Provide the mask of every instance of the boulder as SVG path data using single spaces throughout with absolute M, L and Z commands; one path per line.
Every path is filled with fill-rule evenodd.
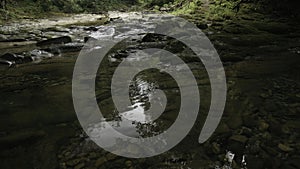
M 1 56 L 0 55 L 0 59 L 12 62 L 18 63 L 22 63 L 24 59 L 24 56 L 11 53 L 7 53 L 5 54 Z
M 0 65 L 2 65 L 10 67 L 15 64 L 14 63 L 14 62 L 9 61 L 5 60 L 1 60 L 0 58 Z

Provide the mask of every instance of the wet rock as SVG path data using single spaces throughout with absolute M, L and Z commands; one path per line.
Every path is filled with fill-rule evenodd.
M 18 38 L 16 39 L 3 39 L 1 40 L 0 38 L 0 42 L 23 42 L 28 40 L 22 38 Z
M 214 142 L 212 144 L 212 152 L 215 154 L 220 154 L 221 151 L 220 146 L 218 143 Z
M 122 18 L 120 17 L 115 17 L 111 18 L 108 20 L 112 22 L 113 21 L 122 20 Z
M 263 134 L 261 135 L 263 139 L 267 140 L 271 140 L 272 139 L 272 135 L 268 132 L 263 132 L 265 133 L 261 133 Z
M 125 162 L 125 166 L 127 167 L 131 167 L 132 165 L 132 161 L 129 161 L 129 160 Z
M 170 8 L 165 7 L 161 7 L 159 10 L 163 12 L 167 12 L 171 10 Z
M 97 158 L 97 154 L 95 152 L 91 152 L 91 154 L 90 152 L 88 157 L 89 159 L 93 159 Z
M 234 135 L 230 137 L 230 140 L 236 141 L 241 143 L 245 143 L 244 144 L 247 142 L 248 138 L 245 136 L 241 135 Z
M 72 167 L 80 163 L 81 160 L 79 159 L 74 159 L 72 160 L 68 161 L 67 160 L 66 165 Z
M 288 152 L 290 152 L 294 150 L 294 149 L 290 147 L 291 146 L 284 144 L 280 143 L 279 142 L 278 147 L 281 151 Z
M 167 45 L 164 49 L 169 51 L 173 53 L 179 53 L 183 51 L 185 51 L 183 50 L 187 47 L 181 42 L 176 40 L 171 40 L 173 41 L 169 41 Z
M 109 152 L 106 156 L 106 158 L 108 161 L 113 160 L 117 158 L 117 155 L 110 153 Z
M 236 54 L 232 54 L 234 53 L 230 54 L 222 55 L 220 56 L 222 61 L 225 62 L 239 62 L 244 60 L 244 58 L 239 56 Z
M 254 133 L 253 132 L 250 128 L 244 127 L 243 127 L 241 131 L 241 134 L 247 137 L 249 137 L 253 136 Z
M 0 59 L 5 60 L 16 63 L 22 63 L 24 59 L 24 56 L 11 53 L 7 53 L 5 54 L 1 56 L 0 55 Z
M 80 163 L 73 168 L 75 169 L 80 169 L 84 168 L 85 164 L 84 163 Z
M 129 51 L 124 50 L 120 50 L 122 51 L 119 51 L 115 54 L 111 55 L 112 58 L 121 59 L 121 58 L 125 58 L 129 55 L 128 52 Z
M 71 37 L 67 36 L 63 36 L 63 37 L 54 38 L 46 40 L 41 41 L 36 44 L 38 46 L 49 46 L 53 44 L 63 44 L 72 42 L 72 41 Z
M 261 93 L 263 94 L 260 94 L 260 97 L 265 99 L 269 97 L 269 95 L 265 93 Z
M 14 65 L 16 63 L 9 61 L 5 60 L 1 60 L 0 58 L 0 65 L 2 65 L 10 67 Z
M 95 166 L 98 167 L 102 166 L 107 160 L 105 157 L 101 157 L 95 162 Z
M 70 31 L 70 29 L 57 26 L 56 27 L 52 27 L 44 29 L 41 31 L 54 32 L 69 33 Z
M 98 31 L 99 29 L 99 28 L 92 26 L 88 27 L 85 27 L 84 30 L 87 31 Z
M 163 39 L 164 38 L 160 35 L 152 33 L 148 33 L 142 38 L 142 42 L 153 42 L 162 41 Z
M 80 43 L 68 43 L 64 45 L 63 45 L 58 48 L 61 53 L 73 52 L 77 52 L 81 50 L 83 48 L 84 44 Z
M 96 41 L 98 39 L 91 37 L 84 37 L 84 43 L 88 42 L 89 40 Z
M 7 40 L 7 37 L 5 35 L 1 34 L 0 35 L 0 42 Z
M 53 54 L 46 51 L 42 50 L 35 49 L 35 50 L 29 52 L 29 54 L 34 60 L 39 59 L 45 58 L 49 58 L 53 57 Z
M 259 122 L 259 126 L 258 127 L 260 131 L 265 131 L 269 128 L 269 124 L 262 120 L 260 121 Z
M 254 137 L 250 138 L 249 137 L 247 144 L 248 149 L 249 153 L 255 155 L 253 154 L 257 154 L 261 151 L 260 140 L 259 142 L 258 138 Z

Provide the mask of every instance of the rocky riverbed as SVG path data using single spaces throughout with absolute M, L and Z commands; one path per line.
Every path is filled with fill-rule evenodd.
M 156 14 L 135 12 L 130 13 L 110 12 L 109 15 L 78 15 L 52 19 L 22 21 L 2 26 L 0 30 L 0 90 L 1 94 L 0 115 L 1 168 L 33 168 L 54 169 L 76 168 L 74 169 L 93 168 L 162 168 L 237 168 L 260 169 L 272 168 L 295 169 L 300 167 L 299 121 L 300 105 L 299 71 L 300 37 L 299 23 L 282 18 L 267 18 L 260 16 L 234 19 L 207 21 L 195 17 L 185 16 L 201 28 L 217 49 L 225 69 L 228 90 L 226 106 L 221 122 L 212 137 L 204 144 L 198 144 L 199 134 L 210 105 L 210 83 L 206 72 L 200 60 L 195 58 L 191 52 L 182 48 L 178 42 L 168 38 L 147 33 L 153 26 L 155 19 L 168 19 Z M 143 56 L 138 50 L 155 47 L 169 50 L 180 55 L 192 70 L 197 80 L 201 96 L 201 108 L 196 124 L 186 138 L 170 151 L 155 157 L 140 159 L 131 159 L 116 156 L 98 147 L 84 133 L 77 120 L 72 101 L 72 73 L 77 56 L 87 41 L 108 39 L 126 37 L 127 39 L 114 48 L 106 57 L 100 67 L 96 81 L 96 95 L 98 103 L 106 119 L 113 124 L 120 123 L 119 129 L 136 128 L 140 135 L 144 137 L 159 133 L 168 128 L 176 119 L 180 103 L 177 86 L 173 79 L 158 71 L 151 70 L 142 72 L 135 78 L 131 85 L 131 97 L 136 106 L 125 112 L 116 112 L 110 94 L 110 80 L 114 71 L 120 62 L 125 59 L 138 59 Z M 120 115 L 147 118 L 142 112 L 149 102 L 149 93 L 155 88 L 163 89 L 170 100 L 165 112 L 155 123 L 146 124 L 137 122 L 128 126 L 120 122 Z M 228 156 L 229 151 L 235 155 L 231 162 Z M 143 25 L 136 25 L 136 21 L 143 22 Z

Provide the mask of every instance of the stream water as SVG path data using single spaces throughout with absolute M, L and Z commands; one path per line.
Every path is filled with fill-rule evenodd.
M 148 34 L 154 29 L 156 21 L 167 20 L 171 17 L 156 14 L 135 12 L 128 13 L 110 12 L 109 19 L 101 15 L 78 15 L 70 17 L 13 23 L 1 27 L 0 54 L 0 90 L 1 94 L 0 111 L 0 132 L 1 154 L 1 168 L 74 168 L 78 169 L 85 168 L 193 168 L 266 168 L 295 167 L 299 166 L 299 143 L 299 135 L 296 131 L 299 127 L 299 80 L 299 72 L 289 71 L 287 67 L 297 67 L 298 57 L 297 48 L 292 48 L 292 41 L 300 45 L 300 41 L 295 41 L 286 37 L 279 41 L 285 45 L 273 44 L 284 49 L 276 54 L 289 55 L 290 61 L 280 59 L 275 54 L 270 60 L 268 50 L 273 53 L 271 44 L 262 44 L 253 50 L 253 43 L 241 45 L 249 41 L 269 43 L 269 39 L 262 39 L 259 35 L 251 37 L 244 35 L 235 37 L 213 29 L 205 30 L 205 34 L 210 34 L 213 42 L 222 53 L 227 46 L 220 41 L 231 45 L 239 44 L 235 51 L 239 57 L 224 57 L 224 64 L 228 81 L 228 96 L 224 117 L 212 138 L 204 144 L 198 144 L 198 137 L 210 106 L 211 90 L 208 76 L 202 63 L 193 53 L 175 40 L 162 36 Z M 119 157 L 100 148 L 84 133 L 77 120 L 72 101 L 72 78 L 74 66 L 80 51 L 87 41 L 91 42 L 95 41 L 99 44 L 88 50 L 97 50 L 102 48 L 101 41 L 125 39 L 110 50 L 101 63 L 96 76 L 96 98 L 106 123 L 97 122 L 89 126 L 90 135 L 104 137 L 111 134 L 105 125 L 110 125 L 127 136 L 136 137 L 148 137 L 159 134 L 170 127 L 176 119 L 180 108 L 180 91 L 176 81 L 169 75 L 154 68 L 140 72 L 130 83 L 129 94 L 132 104 L 121 111 L 117 111 L 111 96 L 111 80 L 115 70 L 122 61 L 147 60 L 149 56 L 140 50 L 150 48 L 161 48 L 179 54 L 194 74 L 201 94 L 201 106 L 195 125 L 185 139 L 168 152 L 151 158 L 135 159 Z M 158 89 L 163 90 L 168 100 L 164 113 L 160 115 L 146 113 L 150 106 L 150 102 L 156 99 L 151 96 Z M 175 70 L 181 70 L 183 65 L 171 63 L 161 66 Z M 245 48 L 250 50 L 254 56 L 247 55 L 240 63 L 235 61 L 245 55 Z M 162 60 L 154 60 L 152 64 L 161 64 Z M 287 65 L 277 68 L 278 62 Z M 47 45 L 37 45 L 43 40 Z M 278 35 L 270 38 L 278 41 Z M 135 147 L 131 147 L 132 152 L 138 151 Z M 57 37 L 55 41 L 47 41 Z M 271 71 L 273 75 L 266 73 Z

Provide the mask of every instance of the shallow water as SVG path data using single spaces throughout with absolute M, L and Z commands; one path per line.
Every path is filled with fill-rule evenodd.
M 4 161 L 1 165 L 5 168 L 32 168 L 32 166 L 40 168 L 73 168 L 83 163 L 86 168 L 212 168 L 218 166 L 229 165 L 226 155 L 230 151 L 235 154 L 233 168 L 239 168 L 245 155 L 248 168 L 283 168 L 287 166 L 297 166 L 294 161 L 299 158 L 299 135 L 296 131 L 299 127 L 298 119 L 299 107 L 299 73 L 295 72 L 299 61 L 297 53 L 288 51 L 290 43 L 294 45 L 295 40 L 286 38 L 278 42 L 278 36 L 271 37 L 273 45 L 281 46 L 279 52 L 271 48 L 267 52 L 268 44 L 253 49 L 253 41 L 267 43 L 268 39 L 262 40 L 261 35 L 253 36 L 245 35 L 238 38 L 233 35 L 219 33 L 215 31 L 211 38 L 218 48 L 231 48 L 240 55 L 250 53 L 254 56 L 247 60 L 236 63 L 224 62 L 228 86 L 228 95 L 226 108 L 221 123 L 211 139 L 203 144 L 198 144 L 198 137 L 210 105 L 211 89 L 207 74 L 200 60 L 194 59 L 192 51 L 186 50 L 181 56 L 195 75 L 201 95 L 201 107 L 195 126 L 184 140 L 170 151 L 155 157 L 142 159 L 131 159 L 116 156 L 96 146 L 86 135 L 78 123 L 73 106 L 72 95 L 72 77 L 74 65 L 79 52 L 69 52 L 49 58 L 44 58 L 32 63 L 18 64 L 14 67 L 1 66 L 0 81 L 1 100 L 0 105 L 0 141 L 4 148 L 1 157 Z M 128 13 L 112 12 L 109 16 L 116 19 L 108 25 L 94 25 L 97 31 L 89 30 L 91 26 L 69 26 L 75 22 L 67 21 L 55 28 L 62 30 L 44 30 L 47 22 L 40 21 L 40 26 L 33 30 L 34 36 L 26 31 L 15 35 L 38 41 L 45 38 L 68 35 L 72 37 L 74 43 L 84 43 L 84 37 L 89 36 L 99 40 L 96 46 L 87 50 L 101 50 L 107 40 L 118 40 L 122 38 L 129 38 L 119 44 L 106 55 L 97 72 L 95 93 L 98 104 L 104 117 L 99 121 L 89 125 L 89 131 L 94 137 L 110 135 L 111 131 L 106 125 L 112 126 L 117 130 L 128 136 L 135 137 L 147 137 L 160 134 L 171 126 L 177 118 L 180 107 L 180 91 L 175 80 L 164 72 L 153 69 L 140 72 L 130 83 L 129 94 L 131 103 L 121 111 L 117 110 L 111 97 L 111 82 L 112 76 L 116 69 L 123 60 L 130 62 L 148 60 L 149 56 L 139 50 L 147 48 L 166 48 L 172 51 L 178 51 L 172 45 L 177 44 L 164 37 L 153 37 L 160 42 L 147 42 L 141 41 L 146 33 L 153 30 L 155 21 L 171 18 L 154 14 Z M 168 100 L 165 110 L 162 114 L 146 114 L 147 110 L 151 107 L 150 102 L 160 98 L 154 98 L 153 93 L 158 89 L 163 90 Z M 31 51 L 38 47 L 34 45 L 22 44 L 17 48 L 7 43 L 0 45 L 1 53 L 9 52 L 14 53 Z M 157 58 L 152 64 L 160 64 L 163 68 L 177 71 L 185 68 L 177 63 L 161 64 L 166 62 Z M 31 23 L 27 23 L 16 27 L 21 30 L 24 26 L 27 30 L 37 26 Z M 132 151 L 138 151 L 135 147 L 131 147 Z M 238 43 L 241 47 L 233 47 Z M 289 57 L 285 60 L 281 55 Z M 119 85 L 127 85 L 121 81 Z M 112 146 L 118 142 L 111 142 Z M 14 161 L 21 161 L 15 165 Z M 273 162 L 280 160 L 280 164 Z M 4 28 L 10 30 L 9 26 Z

